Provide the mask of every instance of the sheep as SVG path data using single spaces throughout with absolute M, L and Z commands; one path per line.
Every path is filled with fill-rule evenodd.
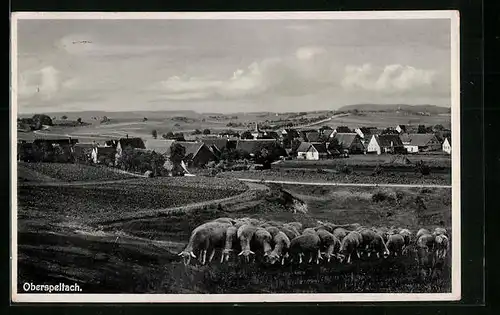
M 285 226 L 281 226 L 283 227 L 279 227 L 279 230 L 284 233 L 285 233 L 287 237 L 291 240 L 300 235 L 294 228 L 289 228 Z
M 233 224 L 237 221 L 231 218 L 225 217 L 223 217 L 221 218 L 213 219 L 215 220 L 211 221 L 212 222 L 229 223 L 233 225 Z
M 302 231 L 302 235 L 309 234 L 316 234 L 316 230 L 313 228 L 307 228 Z
M 431 273 L 435 262 L 434 258 L 435 238 L 432 234 L 423 232 L 418 238 L 416 244 L 416 259 L 421 272 L 425 276 L 427 272 Z
M 261 257 L 267 257 L 272 250 L 271 244 L 272 240 L 272 236 L 271 235 L 266 229 L 259 227 L 255 232 L 253 236 L 251 244 L 258 249 L 261 254 Z
M 370 257 L 372 252 L 376 253 L 377 258 L 381 258 L 380 257 L 381 252 L 385 256 L 390 254 L 390 253 L 381 235 L 377 234 L 373 229 L 364 229 L 358 231 L 362 237 L 362 241 L 359 247 L 367 251 L 367 256 Z
M 346 229 L 342 228 L 337 228 L 333 230 L 332 234 L 341 241 L 343 240 L 345 236 L 349 233 Z
M 198 259 L 200 260 L 202 264 L 206 264 L 206 257 L 208 249 L 211 245 L 211 241 L 218 242 L 218 236 L 225 235 L 225 231 L 231 224 L 216 222 L 210 222 L 203 224 L 194 229 L 190 237 L 188 244 L 184 250 L 177 255 L 182 257 L 185 265 L 189 265 L 191 258 L 198 258 L 194 253 L 195 251 L 199 251 Z M 214 248 L 214 246 L 219 244 L 215 244 L 211 246 Z
M 225 247 L 221 256 L 221 258 L 220 262 L 223 263 L 224 261 L 228 261 L 230 257 L 230 255 L 234 250 L 235 248 L 239 247 L 237 234 L 238 228 L 235 226 L 230 226 L 226 231 L 226 238 Z
M 400 234 L 392 234 L 388 236 L 387 247 L 390 252 L 395 256 L 402 255 L 403 250 L 405 245 L 405 241 L 404 237 Z
M 359 259 L 360 257 L 358 250 L 363 240 L 363 239 L 362 235 L 358 232 L 356 231 L 352 231 L 344 237 L 341 243 L 341 245 L 339 255 L 340 261 L 343 262 L 346 258 L 347 256 L 347 263 L 350 264 L 351 262 L 351 257 L 354 252 L 356 254 Z
M 449 247 L 449 240 L 447 236 L 443 234 L 438 234 L 440 235 L 435 236 L 436 254 L 436 258 L 439 260 L 444 260 L 446 257 Z
M 285 261 L 286 256 L 287 258 L 289 247 L 290 249 L 290 240 L 284 232 L 278 231 L 278 233 L 273 236 L 274 250 L 268 255 L 268 259 L 271 264 L 274 264 L 281 259 L 281 264 L 284 265 Z
M 418 240 L 422 235 L 427 234 L 432 234 L 429 231 L 429 230 L 422 228 L 420 229 L 419 229 L 416 235 L 416 239 Z
M 294 227 L 299 233 L 303 230 L 303 226 L 302 223 L 298 222 L 289 222 L 291 223 L 287 223 L 287 225 Z
M 325 248 L 325 255 L 327 259 L 327 262 L 330 262 L 332 256 L 335 256 L 338 252 L 340 248 L 340 242 L 338 238 L 336 237 L 331 233 L 325 229 L 321 228 L 317 230 L 318 237 L 319 236 L 321 241 L 321 245 L 324 250 Z
M 382 236 L 383 240 L 387 243 L 389 234 L 393 234 L 389 231 L 389 229 L 385 227 L 378 227 L 380 228 L 375 228 L 374 230 L 378 235 Z
M 410 230 L 406 229 L 403 229 L 399 231 L 399 233 L 402 237 L 403 235 L 404 241 L 404 245 L 402 254 L 403 252 L 404 255 L 407 251 L 407 249 L 411 242 L 412 234 Z
M 291 240 L 289 252 L 292 257 L 292 262 L 297 256 L 299 265 L 303 262 L 302 258 L 307 252 L 310 256 L 309 262 L 311 262 L 315 254 L 316 256 L 316 264 L 319 264 L 319 260 L 322 259 L 320 251 L 321 240 L 317 234 L 304 234 L 306 235 L 301 235 Z
M 448 236 L 447 231 L 446 229 L 439 227 L 435 228 L 435 229 L 433 233 L 433 235 L 437 236 L 438 235 L 443 235 Z
M 271 235 L 274 238 L 280 231 L 280 229 L 274 226 L 269 226 L 265 228 Z
M 240 241 L 241 251 L 238 255 L 239 256 L 243 256 L 248 263 L 250 259 L 249 255 L 255 255 L 255 253 L 251 250 L 250 245 L 250 243 L 254 235 L 258 228 L 257 226 L 250 224 L 244 224 L 238 228 L 237 235 L 238 240 Z

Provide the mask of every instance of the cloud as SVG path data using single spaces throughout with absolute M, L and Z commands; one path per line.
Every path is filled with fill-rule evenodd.
M 72 55 L 94 57 L 129 56 L 140 56 L 149 53 L 170 51 L 185 48 L 180 46 L 158 45 L 140 45 L 136 44 L 132 45 L 122 44 L 121 45 L 104 43 L 95 36 L 87 34 L 73 34 L 61 38 L 56 44 L 57 47 L 67 53 Z
M 386 94 L 395 94 L 421 92 L 431 92 L 434 90 L 437 76 L 437 72 L 433 70 L 418 69 L 411 66 L 405 66 L 397 64 L 389 65 L 382 67 L 375 67 L 368 63 L 360 66 L 354 66 L 350 65 L 345 67 L 345 73 L 341 84 L 344 89 L 355 92 L 360 91 L 365 91 L 376 92 Z
M 173 76 L 154 85 L 153 89 L 161 92 L 164 99 L 184 100 L 209 98 L 216 99 L 260 97 L 271 95 L 289 96 L 309 94 L 326 88 L 336 83 L 336 72 L 333 66 L 333 60 L 327 51 L 320 47 L 301 47 L 294 54 L 281 58 L 269 58 L 258 62 L 254 62 L 242 69 L 237 69 L 229 76 L 225 78 L 215 77 Z
M 19 94 L 20 98 L 38 96 L 42 99 L 46 100 L 51 99 L 60 88 L 60 72 L 52 66 L 47 66 L 34 70 L 30 70 L 20 73 L 18 80 L 18 86 Z

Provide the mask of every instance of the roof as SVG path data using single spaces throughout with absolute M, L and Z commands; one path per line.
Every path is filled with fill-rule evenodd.
M 329 137 L 336 131 L 333 129 L 326 129 L 323 131 L 323 135 L 327 137 Z
M 296 151 L 299 152 L 307 152 L 311 146 L 311 143 L 309 142 L 301 142 L 299 146 Z
M 311 146 L 315 148 L 318 152 L 319 153 L 324 153 L 328 154 L 329 153 L 326 147 L 325 143 L 311 143 Z
M 275 139 L 258 139 L 256 140 L 238 140 L 236 147 L 237 150 L 241 150 L 248 153 L 254 153 L 259 151 L 263 149 L 264 148 L 268 149 L 272 147 L 278 143 Z
M 206 145 L 209 147 L 213 145 L 214 146 L 219 150 L 221 150 L 226 147 L 227 147 L 228 142 L 228 138 L 213 137 L 211 138 L 202 138 L 201 141 Z
M 123 148 L 129 146 L 133 148 L 144 149 L 145 149 L 145 145 L 143 140 L 140 138 L 121 138 L 119 141 L 122 147 Z
M 417 146 L 427 146 L 433 139 L 437 140 L 434 134 L 402 134 L 400 137 L 401 141 L 406 144 Z
M 386 134 L 384 135 L 375 135 L 376 139 L 378 143 L 381 147 L 391 147 L 391 142 L 394 147 L 400 146 L 404 146 L 399 135 L 397 134 Z
M 333 138 L 337 140 L 339 144 L 340 145 L 344 148 L 352 147 L 351 146 L 352 144 L 357 137 L 359 137 L 360 136 L 356 133 L 336 133 L 334 137 Z
M 145 149 L 149 151 L 153 151 L 159 154 L 169 154 L 171 145 L 175 142 L 175 140 L 155 139 L 149 139 L 145 141 Z
M 99 146 L 94 148 L 97 150 L 98 154 L 113 154 L 117 151 L 116 150 L 114 147 L 104 146 Z
M 78 143 L 73 147 L 78 148 L 94 148 L 96 145 L 93 143 Z
M 177 143 L 181 145 L 185 148 L 185 156 L 189 156 L 190 154 L 193 158 L 201 148 L 202 147 L 205 145 L 203 142 L 185 142 L 178 141 L 174 142 Z

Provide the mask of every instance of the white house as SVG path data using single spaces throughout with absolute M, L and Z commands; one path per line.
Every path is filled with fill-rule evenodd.
M 404 153 L 405 149 L 399 135 L 389 134 L 383 135 L 373 135 L 368 144 L 367 151 L 369 153 L 375 153 L 379 154 L 386 153 Z
M 448 139 L 449 138 L 445 138 L 445 139 L 442 145 L 442 150 L 447 153 L 450 154 L 451 154 L 451 145 Z
M 402 142 L 408 153 L 415 153 L 423 151 L 435 151 L 440 149 L 441 145 L 437 137 L 433 134 L 402 134 L 400 137 Z
M 318 143 L 302 142 L 298 148 L 297 151 L 297 158 L 299 159 L 314 160 L 318 160 L 323 158 L 327 158 L 329 154 L 325 144 L 323 143 Z

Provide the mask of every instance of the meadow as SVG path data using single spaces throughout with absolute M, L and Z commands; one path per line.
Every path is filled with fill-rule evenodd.
M 153 217 L 141 217 L 141 211 L 154 208 L 171 206 L 208 199 L 216 199 L 241 193 L 245 185 L 234 181 L 214 178 L 204 179 L 183 177 L 170 182 L 164 179 L 140 178 L 117 184 L 90 187 L 19 187 L 18 216 L 18 246 L 19 290 L 24 281 L 52 283 L 77 281 L 86 293 L 222 293 L 325 292 L 450 292 L 450 274 L 447 268 L 439 278 L 423 281 L 418 278 L 413 256 L 374 261 L 356 261 L 351 265 L 314 265 L 273 267 L 262 265 L 242 265 L 235 262 L 223 266 L 217 263 L 206 266 L 184 266 L 177 255 L 185 246 L 193 229 L 201 223 L 219 217 L 245 217 L 281 221 L 300 221 L 306 226 L 313 226 L 320 220 L 339 224 L 356 223 L 368 226 L 394 226 L 410 228 L 414 231 L 423 226 L 430 229 L 442 225 L 451 230 L 451 193 L 449 189 L 298 186 L 268 185 L 268 191 L 262 191 L 252 199 L 228 205 L 216 202 L 190 211 L 167 213 Z M 283 189 L 307 204 L 308 213 L 295 213 L 282 194 Z M 137 214 L 132 218 L 110 222 L 125 212 Z

